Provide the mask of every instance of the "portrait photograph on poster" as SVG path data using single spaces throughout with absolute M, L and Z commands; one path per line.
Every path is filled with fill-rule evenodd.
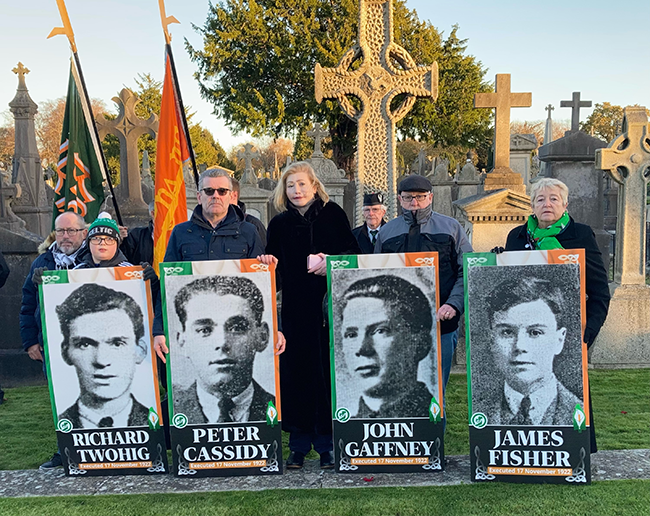
M 332 399 L 336 469 L 344 472 L 421 471 L 441 469 L 443 457 L 442 430 L 442 388 L 438 379 L 439 363 L 439 328 L 435 318 L 438 304 L 437 283 L 437 253 L 411 253 L 387 255 L 328 256 L 328 270 L 330 317 L 330 341 L 332 372 Z
M 146 474 L 166 472 L 167 467 L 155 357 L 152 351 L 151 324 L 152 319 L 151 296 L 140 267 L 114 269 L 61 271 L 46 271 L 41 289 L 41 312 L 43 320 L 46 362 L 55 424 L 66 471 L 68 475 Z
M 278 367 L 273 344 L 277 330 L 275 307 L 275 280 L 272 266 L 265 266 L 254 260 L 162 264 L 165 326 L 169 344 L 168 378 L 174 460 L 174 469 L 177 475 L 230 475 L 277 474 L 281 472 L 281 437 L 279 423 L 279 388 Z
M 500 255 L 489 253 L 472 253 L 465 256 L 466 329 L 471 458 L 474 480 L 502 480 L 516 482 L 541 482 L 580 483 L 589 481 L 589 440 L 587 359 L 582 337 L 584 329 L 584 250 L 554 250 L 513 252 Z

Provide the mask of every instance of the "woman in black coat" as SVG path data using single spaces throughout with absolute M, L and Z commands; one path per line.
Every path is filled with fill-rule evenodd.
M 586 261 L 586 324 L 584 340 L 589 348 L 593 344 L 607 316 L 610 299 L 610 293 L 608 283 L 608 275 L 603 263 L 602 256 L 593 231 L 588 225 L 577 223 L 567 213 L 568 197 L 568 187 L 557 179 L 545 178 L 535 183 L 531 191 L 531 201 L 533 212 L 526 224 L 515 228 L 508 234 L 505 250 L 510 251 L 545 249 L 584 249 Z M 591 427 L 591 453 L 597 452 L 591 399 L 589 404 Z
M 289 446 L 291 453 L 287 461 L 287 468 L 301 468 L 305 457 L 312 447 L 320 454 L 322 468 L 334 467 L 333 454 L 329 350 L 329 336 L 323 313 L 323 301 L 327 291 L 325 255 L 360 254 L 359 248 L 345 213 L 337 204 L 330 202 L 328 196 L 309 163 L 297 162 L 287 168 L 275 190 L 274 204 L 281 213 L 272 219 L 268 225 L 266 254 L 277 257 L 278 284 L 282 291 L 280 326 L 286 338 L 286 350 L 280 358 L 281 404 L 283 429 L 290 433 Z M 308 269 L 310 254 L 312 263 Z

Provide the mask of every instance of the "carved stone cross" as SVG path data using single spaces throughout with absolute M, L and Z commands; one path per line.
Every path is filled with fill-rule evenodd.
M 137 142 L 140 136 L 148 134 L 155 138 L 158 130 L 158 116 L 153 114 L 146 120 L 139 117 L 135 111 L 135 107 L 141 100 L 130 90 L 125 88 L 120 91 L 119 96 L 112 99 L 118 106 L 120 112 L 115 120 L 109 120 L 102 115 L 97 118 L 97 125 L 99 133 L 102 139 L 108 134 L 114 134 L 120 142 L 120 178 L 121 210 L 128 215 L 142 214 L 148 216 L 148 208 L 143 199 Z
M 388 214 L 392 219 L 396 214 L 396 147 L 395 124 L 404 117 L 413 106 L 418 96 L 436 100 L 438 93 L 438 65 L 434 63 L 428 67 L 418 66 L 408 52 L 393 41 L 393 17 L 392 0 L 360 0 L 358 42 L 344 55 L 336 68 L 323 68 L 317 63 L 315 69 L 315 97 L 319 103 L 325 98 L 335 98 L 347 116 L 358 123 L 357 157 L 358 161 L 356 204 L 357 219 L 361 217 L 363 194 L 382 191 L 388 194 Z M 400 94 L 405 94 L 401 103 L 394 107 L 391 102 Z M 360 103 L 360 110 L 355 107 L 348 96 L 356 97 Z
M 474 95 L 474 108 L 495 108 L 494 164 L 494 169 L 505 168 L 509 168 L 510 164 L 510 109 L 514 107 L 530 107 L 532 104 L 532 93 L 511 93 L 511 74 L 496 74 L 495 93 L 479 93 Z
M 23 229 L 26 223 L 16 216 L 11 207 L 12 201 L 14 201 L 21 196 L 21 188 L 19 184 L 12 184 L 10 180 L 10 173 L 6 173 L 0 170 L 0 227 L 3 226 L 10 230 Z
M 22 62 L 19 62 L 16 67 L 12 69 L 12 72 L 18 75 L 19 81 L 19 88 L 21 87 L 25 88 L 26 86 L 25 79 L 25 75 L 29 73 L 31 71 L 23 65 Z
M 244 172 L 241 179 L 241 184 L 257 186 L 257 178 L 254 172 L 252 164 L 252 159 L 259 159 L 261 156 L 257 150 L 253 150 L 254 146 L 247 142 L 242 150 L 238 151 L 237 156 L 239 159 L 243 159 L 245 163 Z
M 546 118 L 551 118 L 552 113 L 551 112 L 556 108 L 550 104 L 548 104 L 545 108 L 545 109 L 548 113 L 548 117 Z
M 330 135 L 329 131 L 325 130 L 320 123 L 315 123 L 314 128 L 306 133 L 306 135 L 314 139 L 314 150 L 311 157 L 324 157 L 321 146 L 322 140 Z
M 567 100 L 562 100 L 560 106 L 561 107 L 568 107 L 572 108 L 571 127 L 571 132 L 576 132 L 579 130 L 580 114 L 580 108 L 585 107 L 592 107 L 592 101 L 580 101 L 581 93 L 579 92 L 573 92 L 572 99 L 571 101 Z
M 607 171 L 612 178 L 621 186 L 619 190 L 616 249 L 614 281 L 622 285 L 645 285 L 646 199 L 647 186 L 650 176 L 650 130 L 645 107 L 635 107 L 629 106 L 624 109 L 623 133 L 615 138 L 605 149 L 597 149 L 595 168 Z

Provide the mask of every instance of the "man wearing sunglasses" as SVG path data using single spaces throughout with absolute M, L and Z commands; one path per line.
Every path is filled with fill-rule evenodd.
M 213 168 L 205 171 L 200 175 L 197 195 L 198 203 L 189 221 L 176 225 L 173 230 L 168 243 L 164 260 L 168 262 L 218 260 L 234 260 L 255 258 L 264 254 L 264 248 L 255 226 L 245 221 L 243 213 L 239 207 L 232 204 L 233 184 L 228 172 L 222 169 Z M 165 340 L 160 303 L 157 302 L 153 328 L 154 346 L 159 357 L 165 362 L 165 355 L 168 351 Z
M 443 390 L 449 380 L 452 357 L 456 347 L 458 335 L 458 323 L 464 307 L 463 265 L 462 258 L 463 252 L 472 252 L 473 250 L 461 225 L 454 219 L 432 211 L 432 186 L 429 180 L 421 175 L 412 174 L 405 177 L 398 185 L 399 200 L 402 210 L 402 215 L 390 221 L 380 229 L 375 247 L 375 253 L 394 253 L 438 251 L 439 292 L 441 305 L 435 317 L 440 321 L 441 337 L 441 353 Z
M 33 262 L 22 289 L 22 300 L 20 314 L 20 330 L 23 347 L 32 360 L 44 362 L 40 308 L 38 293 L 38 284 L 44 270 L 53 270 L 72 269 L 82 262 L 88 252 L 86 241 L 87 231 L 84 219 L 76 213 L 68 211 L 61 214 L 55 219 L 55 228 L 52 234 L 39 247 L 40 254 Z M 56 452 L 52 458 L 41 466 L 41 470 L 51 470 L 62 465 L 60 454 Z

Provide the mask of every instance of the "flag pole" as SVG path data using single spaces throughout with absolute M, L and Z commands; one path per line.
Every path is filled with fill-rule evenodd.
M 171 36 L 167 27 L 173 23 L 181 23 L 173 16 L 167 16 L 165 9 L 164 0 L 159 0 L 159 7 L 166 44 L 166 52 L 170 60 L 170 66 L 172 73 L 172 79 L 176 96 L 179 106 L 183 128 L 190 152 L 190 156 L 196 188 L 198 189 L 199 180 L 195 157 L 190 136 L 189 128 L 182 99 L 181 93 L 171 46 Z
M 84 100 L 90 112 L 91 125 L 97 144 L 97 151 L 99 152 L 112 200 L 115 211 L 117 221 L 120 226 L 124 226 L 115 195 L 108 164 L 101 145 L 101 141 L 92 111 L 90 100 L 77 51 L 77 48 L 72 27 L 68 15 L 64 0 L 56 0 L 64 27 L 55 27 L 48 36 L 47 39 L 57 35 L 64 35 L 68 38 L 75 62 L 83 92 Z

